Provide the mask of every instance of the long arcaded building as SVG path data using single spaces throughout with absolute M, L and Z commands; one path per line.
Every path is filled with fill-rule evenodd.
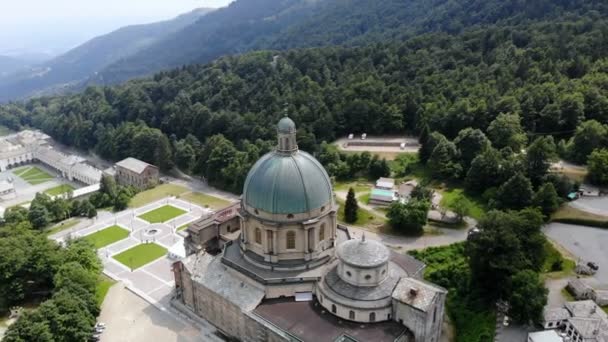
M 50 144 L 51 140 L 49 136 L 39 131 L 25 130 L 18 133 L 10 135 L 6 137 L 0 138 L 0 171 L 4 171 L 10 168 L 38 161 L 54 169 L 58 172 L 65 178 L 71 181 L 79 181 L 85 184 L 90 185 L 99 183 L 101 178 L 102 172 L 96 168 L 86 163 L 85 159 L 75 155 L 69 155 L 56 150 Z

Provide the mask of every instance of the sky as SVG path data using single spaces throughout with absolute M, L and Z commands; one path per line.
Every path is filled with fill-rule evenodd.
M 200 7 L 211 7 L 216 8 L 228 5 L 232 0 L 0 0 L 0 54 L 14 54 L 18 52 L 48 52 L 54 54 L 63 52 L 84 42 L 89 39 L 127 25 L 146 23 L 168 19 Z

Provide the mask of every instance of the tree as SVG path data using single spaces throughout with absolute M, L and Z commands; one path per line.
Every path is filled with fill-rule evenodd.
M 544 283 L 537 273 L 531 270 L 522 270 L 513 275 L 510 280 L 511 286 L 511 293 L 508 299 L 510 306 L 509 312 L 515 321 L 522 324 L 528 324 L 529 322 L 540 323 L 542 319 L 542 314 L 544 307 L 547 303 L 548 290 L 545 288 Z
M 523 269 L 541 270 L 545 258 L 543 246 L 546 240 L 540 230 L 543 223 L 542 215 L 538 211 L 527 209 L 520 211 L 510 211 L 506 212 L 494 210 L 487 213 L 478 223 L 479 232 L 467 241 L 466 251 L 474 280 L 479 288 L 484 290 L 493 298 L 509 295 L 509 288 L 504 284 L 509 284 L 511 276 Z
M 28 215 L 28 219 L 32 224 L 34 228 L 40 229 L 46 227 L 51 221 L 51 217 L 46 207 L 42 205 L 38 204 L 31 206 Z
M 353 223 L 357 221 L 358 215 L 358 205 L 353 188 L 349 188 L 345 204 L 344 211 L 344 217 L 345 221 L 349 223 Z
M 472 204 L 469 200 L 468 198 L 461 194 L 459 194 L 454 200 L 452 204 L 451 208 L 456 214 L 458 218 L 459 222 L 462 222 L 464 218 L 465 217 L 470 214 L 472 208 Z
M 510 209 L 522 209 L 531 204 L 533 193 L 532 185 L 529 179 L 519 172 L 506 182 L 500 186 L 497 193 L 496 204 L 499 208 Z
M 30 312 L 25 311 L 16 322 L 8 327 L 2 341 L 7 342 L 24 342 L 28 341 L 37 342 L 52 342 L 56 340 L 51 332 L 50 325 L 48 321 L 44 319 L 38 311 Z
M 502 113 L 497 116 L 495 120 L 491 122 L 487 130 L 487 133 L 494 146 L 498 148 L 509 147 L 514 151 L 520 151 L 525 146 L 527 139 L 524 131 L 521 125 L 521 120 L 518 114 L 508 114 Z
M 458 162 L 458 152 L 454 143 L 444 140 L 443 140 L 437 144 L 428 161 L 428 164 L 431 170 L 432 175 L 436 178 L 443 179 L 455 179 L 459 178 L 462 172 L 462 167 Z
M 379 159 L 375 155 L 374 157 L 370 163 L 369 172 L 372 179 L 377 179 L 381 177 L 389 177 L 391 172 L 390 167 L 388 163 L 385 158 Z
M 420 161 L 423 163 L 427 162 L 434 150 L 437 145 L 442 142 L 448 139 L 442 134 L 438 132 L 433 132 L 421 142 L 421 146 L 418 153 Z M 421 135 L 421 141 L 423 138 Z
M 28 214 L 29 210 L 21 206 L 14 206 L 12 207 L 7 208 L 4 214 L 4 222 L 8 224 L 12 224 L 22 222 L 28 219 Z
M 599 122 L 594 120 L 584 122 L 576 128 L 576 132 L 572 140 L 572 156 L 575 161 L 581 164 L 587 162 L 589 156 L 595 149 L 600 148 L 606 145 L 608 138 L 608 128 Z
M 587 162 L 589 174 L 589 178 L 592 183 L 602 186 L 608 185 L 608 149 L 598 149 L 593 151 L 589 157 Z
M 556 146 L 551 136 L 538 137 L 527 149 L 525 158 L 527 169 L 527 175 L 535 186 L 541 183 L 543 178 L 547 173 L 550 167 L 551 162 L 556 156 Z
M 104 174 L 101 179 L 99 192 L 105 194 L 107 194 L 110 198 L 114 198 L 116 196 L 117 192 L 117 186 L 115 178 L 112 176 L 106 175 Z
M 389 208 L 387 215 L 390 225 L 396 230 L 409 235 L 419 235 L 423 233 L 423 229 L 427 222 L 428 213 L 430 206 L 429 202 L 412 199 L 408 203 L 393 202 Z
M 454 142 L 459 152 L 460 162 L 464 170 L 468 170 L 474 158 L 491 147 L 491 142 L 481 130 L 468 127 L 460 131 Z
M 474 158 L 468 171 L 465 179 L 465 183 L 467 190 L 479 193 L 489 188 L 495 187 L 500 185 L 502 171 L 503 159 L 499 152 L 491 147 L 484 152 Z
M 555 188 L 552 183 L 544 183 L 538 190 L 534 195 L 532 201 L 533 205 L 540 208 L 543 214 L 547 217 L 558 209 L 560 204 L 559 201 L 559 197 Z

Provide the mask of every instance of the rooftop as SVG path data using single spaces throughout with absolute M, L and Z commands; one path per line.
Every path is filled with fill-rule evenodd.
M 325 285 L 335 293 L 346 298 L 359 301 L 376 301 L 388 298 L 391 296 L 393 290 L 400 279 L 400 277 L 405 276 L 404 271 L 397 266 L 391 263 L 389 266 L 389 273 L 386 279 L 376 286 L 354 286 L 342 280 L 337 273 L 337 267 L 333 268 L 324 278 Z
M 254 313 L 299 339 L 303 341 L 332 342 L 345 335 L 356 341 L 392 342 L 401 336 L 407 333 L 407 329 L 396 322 L 391 321 L 367 324 L 345 321 L 325 311 L 316 301 L 302 302 L 295 302 L 293 298 L 264 300 L 254 311 Z M 406 337 L 403 342 L 412 342 L 414 338 Z
M 431 283 L 421 280 L 413 278 L 402 278 L 394 289 L 392 297 L 400 302 L 411 306 L 425 312 L 431 307 L 437 294 L 443 293 L 444 294 L 448 292 L 444 289 Z
M 356 239 L 352 239 L 342 243 L 337 248 L 337 254 L 341 261 L 356 267 L 370 268 L 379 266 L 386 263 L 389 259 L 390 253 L 387 247 L 380 242 L 373 240 L 366 240 L 364 235 L 361 240 Z
M 182 262 L 192 275 L 193 280 L 202 284 L 209 289 L 240 308 L 244 311 L 251 311 L 260 303 L 264 296 L 264 291 L 252 286 L 231 274 L 226 266 L 222 264 L 220 258 L 204 253 L 199 254 L 194 254 L 182 261 Z
M 563 340 L 558 334 L 555 330 L 549 330 L 545 331 L 541 331 L 532 333 L 529 333 L 528 338 L 529 336 L 529 341 L 534 342 L 563 342 Z
M 154 166 L 145 162 L 135 158 L 130 157 L 116 163 L 116 165 L 134 172 L 139 174 L 143 172 L 148 166 Z
M 560 321 L 568 319 L 570 315 L 569 311 L 564 308 L 560 307 L 561 308 L 549 308 L 545 309 L 543 313 L 543 317 L 545 322 L 554 321 Z

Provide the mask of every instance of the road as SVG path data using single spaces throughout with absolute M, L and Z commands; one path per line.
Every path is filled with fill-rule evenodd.
M 575 201 L 569 202 L 568 206 L 569 205 L 575 208 L 595 214 L 608 216 L 608 196 L 603 196 L 601 197 L 583 197 Z

